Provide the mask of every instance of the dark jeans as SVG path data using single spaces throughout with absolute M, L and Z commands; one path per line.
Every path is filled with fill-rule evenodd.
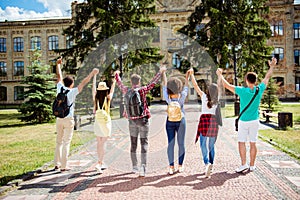
M 149 128 L 149 124 L 148 119 L 139 119 L 135 120 L 129 120 L 129 128 L 131 144 L 131 158 L 133 167 L 138 165 L 137 156 L 137 152 L 136 154 L 138 142 L 138 137 L 140 134 L 141 152 L 141 165 L 146 165 L 147 161 L 148 138 Z
M 167 151 L 169 163 L 170 166 L 174 166 L 174 154 L 175 138 L 176 133 L 177 135 L 177 141 L 179 149 L 178 154 L 178 164 L 181 165 L 182 165 L 184 160 L 185 154 L 185 140 L 186 126 L 186 122 L 184 116 L 180 122 L 171 122 L 167 120 L 166 124 L 166 128 L 168 140 L 168 146 Z

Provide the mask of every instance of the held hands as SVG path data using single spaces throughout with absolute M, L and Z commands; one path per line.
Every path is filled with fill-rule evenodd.
M 117 69 L 114 73 L 114 77 L 117 73 L 119 76 L 120 72 L 119 69 L 118 71 Z
M 268 63 L 270 67 L 275 67 L 277 62 L 277 60 L 274 56 L 271 61 L 269 60 L 268 59 Z
M 191 68 L 186 72 L 190 75 L 194 75 L 194 71 L 193 68 Z
M 223 70 L 224 69 L 218 68 L 216 72 L 217 76 L 222 76 Z
M 99 73 L 99 69 L 95 68 L 92 70 L 92 74 L 95 75 L 97 75 Z
M 56 63 L 58 64 L 56 65 L 61 64 L 62 64 L 62 58 L 60 58 L 62 57 L 58 58 Z
M 165 65 L 162 65 L 160 68 L 160 73 L 165 73 L 167 69 Z

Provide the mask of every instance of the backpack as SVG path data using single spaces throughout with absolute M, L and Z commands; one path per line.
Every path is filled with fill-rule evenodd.
M 168 104 L 167 111 L 168 117 L 168 121 L 175 122 L 181 121 L 182 117 L 182 114 L 181 107 L 178 101 L 172 101 Z
M 52 109 L 54 116 L 61 118 L 62 118 L 66 117 L 69 113 L 70 112 L 70 108 L 73 104 L 72 103 L 69 107 L 67 103 L 68 102 L 67 93 L 70 91 L 68 90 L 64 91 L 63 87 L 61 87 L 61 89 L 60 93 L 58 93 L 53 103 L 52 108 Z
M 110 112 L 110 101 L 107 101 L 107 99 L 105 96 L 104 102 L 102 107 L 101 109 L 98 104 L 98 108 L 100 108 L 96 111 L 96 115 L 95 116 L 96 120 L 103 123 L 107 123 L 111 121 Z
M 139 89 L 137 88 L 135 89 L 129 89 L 125 95 L 126 111 L 129 118 L 134 117 L 138 117 L 142 116 L 142 115 L 144 111 L 144 106 L 140 96 Z

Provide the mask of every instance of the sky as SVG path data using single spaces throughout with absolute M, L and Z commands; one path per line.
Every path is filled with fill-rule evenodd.
M 9 21 L 20 20 L 39 19 L 43 18 L 66 17 L 71 17 L 71 2 L 75 0 L 0 0 L 0 21 L 8 20 Z M 300 0 L 294 0 L 294 4 L 300 4 Z M 83 0 L 76 0 L 79 2 L 83 2 Z
M 0 21 L 4 21 L 6 20 L 11 21 L 18 20 L 39 19 L 43 18 L 66 17 L 71 17 L 71 3 L 75 0 L 0 0 Z M 77 2 L 83 2 L 83 0 L 77 0 Z

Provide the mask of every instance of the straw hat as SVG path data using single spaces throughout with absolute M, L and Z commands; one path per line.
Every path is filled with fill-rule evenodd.
M 109 89 L 106 84 L 106 82 L 99 82 L 97 90 L 108 90 Z

